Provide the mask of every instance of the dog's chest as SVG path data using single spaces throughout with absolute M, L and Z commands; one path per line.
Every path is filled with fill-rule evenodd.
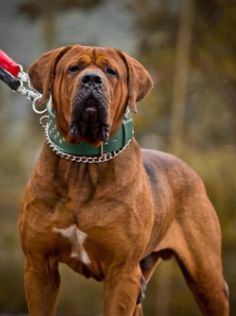
M 66 228 L 60 228 L 54 227 L 53 230 L 56 233 L 60 235 L 69 241 L 71 248 L 71 250 L 69 256 L 72 259 L 78 260 L 82 263 L 86 265 L 90 265 L 91 261 L 87 252 L 84 245 L 87 237 L 87 234 L 80 230 L 76 225 L 77 224 L 73 224 Z
M 103 267 L 107 265 L 110 260 L 110 256 L 115 256 L 114 252 L 119 252 L 120 245 L 127 243 L 125 231 L 129 225 L 124 217 L 124 208 L 114 206 L 114 201 L 111 206 L 109 202 L 95 205 L 91 203 L 87 207 L 67 202 L 58 209 L 51 213 L 50 224 L 50 231 L 46 232 L 44 228 L 41 229 L 40 238 L 54 241 L 51 252 L 56 253 L 60 261 L 66 263 L 74 270 L 80 273 L 84 274 L 84 269 L 86 269 L 86 274 L 101 280 L 103 273 Z M 43 235 L 45 231 L 45 237 Z
M 141 223 L 145 227 L 145 223 L 140 222 L 138 214 L 138 210 L 134 210 L 125 200 L 125 203 L 108 200 L 101 203 L 91 203 L 83 207 L 78 205 L 75 210 L 75 204 L 61 208 L 53 217 L 51 233 L 55 241 L 54 245 L 58 252 L 59 260 L 69 265 L 74 270 L 80 273 L 84 274 L 83 269 L 90 272 L 88 274 L 98 279 L 102 279 L 107 266 L 111 264 L 115 258 L 127 258 L 133 251 L 134 245 L 137 246 L 137 256 L 140 250 L 139 247 L 139 242 L 142 243 L 144 227 L 139 227 Z M 130 215 L 127 221 L 127 214 Z

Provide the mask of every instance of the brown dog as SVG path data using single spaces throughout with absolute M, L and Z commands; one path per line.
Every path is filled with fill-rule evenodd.
M 74 271 L 104 282 L 103 307 L 103 316 L 123 316 L 142 315 L 141 303 L 145 287 L 161 260 L 171 256 L 175 257 L 204 315 L 227 316 L 229 312 L 227 287 L 222 273 L 221 250 L 221 235 L 219 223 L 215 212 L 207 197 L 203 183 L 193 170 L 180 160 L 168 154 L 150 150 L 141 150 L 135 139 L 133 138 L 126 148 L 111 160 L 99 163 L 76 162 L 62 158 L 54 153 L 46 143 L 43 148 L 39 160 L 29 181 L 22 201 L 19 224 L 23 250 L 25 254 L 25 286 L 30 316 L 55 316 L 57 295 L 60 282 L 58 267 L 59 262 L 67 263 Z M 114 135 L 119 128 L 128 104 L 132 112 L 136 110 L 136 103 L 147 95 L 152 86 L 152 81 L 148 73 L 138 61 L 118 50 L 112 49 L 74 45 L 53 50 L 40 57 L 29 69 L 29 75 L 34 87 L 43 94 L 42 103 L 46 103 L 51 95 L 58 130 L 67 142 L 75 145 L 82 142 L 98 147 Z

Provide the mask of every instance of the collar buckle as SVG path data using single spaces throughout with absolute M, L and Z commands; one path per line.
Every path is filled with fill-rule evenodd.
M 104 146 L 103 142 L 100 146 L 100 156 L 103 156 L 104 152 Z

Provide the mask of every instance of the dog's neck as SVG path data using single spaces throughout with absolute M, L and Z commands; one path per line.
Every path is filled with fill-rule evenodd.
M 98 164 L 77 163 L 63 159 L 53 153 L 46 143 L 43 148 L 38 162 L 34 171 L 36 177 L 38 178 L 37 185 L 41 186 L 42 191 L 45 195 L 45 189 L 46 187 L 52 192 L 56 191 L 59 196 L 64 197 L 68 196 L 70 191 L 77 192 L 78 200 L 84 202 L 93 198 L 102 198 L 96 195 L 99 192 L 103 192 L 104 196 L 106 195 L 106 186 L 109 191 L 109 183 L 113 183 L 118 192 L 126 186 L 126 190 L 131 190 L 135 179 L 137 179 L 141 169 L 141 154 L 139 146 L 135 139 L 133 139 L 128 147 L 117 157 L 109 161 Z M 105 190 L 97 190 L 98 187 L 103 187 Z M 127 176 L 127 169 L 129 172 L 129 176 Z

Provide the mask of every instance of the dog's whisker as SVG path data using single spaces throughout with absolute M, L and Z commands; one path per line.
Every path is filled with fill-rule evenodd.
M 109 137 L 109 127 L 107 126 L 102 126 L 101 131 L 101 136 L 104 142 L 108 141 Z
M 70 132 L 73 137 L 79 137 L 80 136 L 78 124 L 76 123 L 72 123 L 71 125 Z

